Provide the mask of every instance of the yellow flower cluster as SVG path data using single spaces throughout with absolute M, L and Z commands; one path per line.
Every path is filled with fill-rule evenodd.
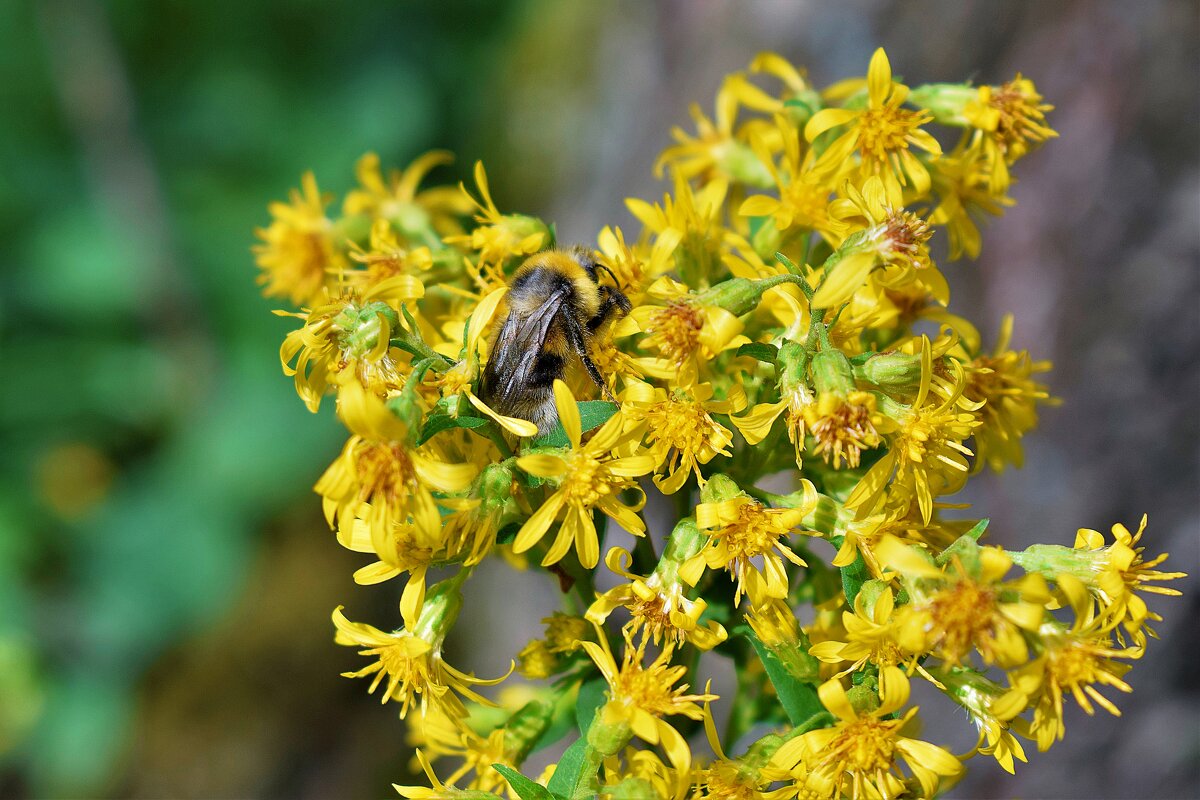
M 1157 558 L 1144 558 L 1139 530 L 1080 531 L 1073 547 L 1045 544 L 1014 553 L 980 543 L 988 521 L 943 516 L 975 470 L 1022 465 L 1022 441 L 1051 395 L 1034 377 L 1049 367 L 1010 347 L 1011 317 L 990 350 L 970 322 L 949 310 L 950 291 L 933 254 L 978 256 L 981 220 L 1012 205 L 1010 168 L 1054 134 L 1034 82 L 1020 76 L 999 86 L 901 84 L 880 49 L 863 76 L 818 90 L 785 58 L 764 53 L 720 87 L 714 120 L 695 107 L 696 133 L 679 130 L 654 169 L 672 176 L 662 201 L 628 200 L 641 230 L 600 229 L 596 249 L 557 250 L 553 225 L 499 208 L 480 164 L 473 189 L 420 186 L 449 156 L 433 152 L 385 179 L 373 154 L 359 162 L 357 186 L 334 212 L 310 174 L 288 203 L 275 203 L 256 253 L 266 294 L 300 305 L 279 356 L 312 412 L 331 394 L 350 439 L 315 485 L 339 544 L 368 558 L 353 578 L 362 585 L 402 579 L 399 629 L 386 631 L 333 614 L 337 643 L 357 647 L 369 663 L 357 672 L 408 720 L 429 787 L 397 786 L 405 797 L 636 798 L 930 798 L 961 776 L 964 761 L 983 753 L 1011 772 L 1028 739 L 1044 750 L 1064 735 L 1064 698 L 1118 713 L 1107 690 L 1131 691 L 1124 674 L 1145 651 L 1155 615 L 1140 593 L 1174 594 Z M 564 608 L 546 619 L 546 634 L 514 653 L 514 668 L 533 684 L 486 699 L 474 687 L 493 683 L 447 665 L 441 648 L 464 606 L 461 586 L 488 555 L 555 576 Z M 910 681 L 923 680 L 963 707 L 979 732 L 977 747 L 961 755 L 918 738 Z M 710 651 L 732 660 L 737 675 L 724 736 L 718 735 L 699 655 Z M 532 778 L 519 771 L 534 750 L 573 740 L 557 764 Z M 543 398 L 537 414 L 495 402 L 497 381 L 518 395 Z M 559 264 L 560 287 L 533 294 L 537 264 Z M 790 493 L 766 492 L 763 478 L 791 474 Z M 706 737 L 714 757 L 692 755 Z

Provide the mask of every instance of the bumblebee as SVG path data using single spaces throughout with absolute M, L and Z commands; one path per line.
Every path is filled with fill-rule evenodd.
M 544 432 L 557 420 L 552 387 L 555 379 L 561 379 L 576 358 L 607 398 L 615 400 L 589 352 L 595 336 L 611 321 L 630 312 L 631 304 L 618 287 L 600 284 L 597 271 L 604 270 L 616 281 L 610 270 L 597 263 L 590 250 L 580 245 L 567 250 L 549 250 L 531 256 L 515 272 L 506 297 L 508 313 L 493 339 L 481 386 L 481 396 L 496 412 L 532 421 Z

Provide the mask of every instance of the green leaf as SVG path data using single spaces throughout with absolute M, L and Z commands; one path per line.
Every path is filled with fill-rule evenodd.
M 751 632 L 747 635 L 760 659 L 792 724 L 798 726 L 815 715 L 824 711 L 815 687 L 792 676 L 782 662 Z
M 576 717 L 581 732 L 586 734 L 599 707 L 606 702 L 606 695 L 608 688 L 607 682 L 602 678 L 596 678 L 584 683 L 580 688 L 576 705 Z
M 492 767 L 504 776 L 513 790 L 524 800 L 555 800 L 555 796 L 546 788 L 536 783 L 510 767 L 495 762 Z
M 871 577 L 866 567 L 862 554 L 858 553 L 854 561 L 849 565 L 841 569 L 843 588 L 849 605 L 853 607 L 854 601 L 864 582 Z
M 446 430 L 457 428 L 473 429 L 482 427 L 488 424 L 489 420 L 481 417 L 463 416 L 454 417 L 447 415 L 435 414 L 428 417 L 417 443 L 418 447 L 427 442 L 434 436 Z
M 599 427 L 609 420 L 617 411 L 619 407 L 615 404 L 607 401 L 581 401 L 577 403 L 581 421 L 581 430 L 585 433 Z M 560 422 L 556 422 L 553 429 L 533 442 L 534 447 L 570 447 L 570 442 Z
M 548 790 L 556 796 L 565 797 L 571 793 L 584 763 L 587 746 L 586 736 L 581 736 L 566 749 L 560 758 L 553 774 L 547 785 Z
M 751 342 L 741 345 L 738 349 L 736 355 L 740 357 L 747 356 L 769 364 L 774 364 L 778 355 L 778 347 L 772 344 Z

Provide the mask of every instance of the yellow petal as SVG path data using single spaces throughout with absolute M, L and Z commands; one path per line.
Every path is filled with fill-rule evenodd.
M 882 46 L 875 51 L 870 62 L 867 75 L 869 102 L 872 107 L 878 107 L 883 105 L 891 89 L 892 77 L 892 72 L 888 58 Z
M 811 142 L 827 130 L 846 124 L 856 119 L 860 112 L 847 109 L 825 109 L 818 112 L 806 124 L 804 134 L 807 141 Z
M 527 551 L 542 538 L 556 517 L 564 502 L 564 498 L 561 492 L 556 492 L 527 520 L 519 531 L 514 541 L 513 548 L 514 552 L 519 553 Z
M 555 404 L 558 411 L 559 418 L 573 449 L 579 449 L 582 431 L 580 417 L 577 404 L 572 392 L 563 380 L 555 379 L 553 388 L 555 399 Z
M 820 309 L 835 307 L 849 299 L 856 291 L 862 287 L 869 273 L 875 265 L 877 255 L 873 252 L 856 252 L 840 260 L 826 277 L 814 295 L 811 302 L 812 307 Z
M 493 410 L 473 393 L 468 391 L 467 396 L 472 405 L 487 416 L 498 423 L 502 428 L 519 437 L 526 438 L 536 436 L 539 431 L 537 425 L 529 421 L 499 414 Z
M 518 467 L 526 473 L 543 478 L 550 478 L 562 475 L 567 471 L 567 464 L 561 457 L 547 453 L 542 453 L 519 457 L 516 462 Z

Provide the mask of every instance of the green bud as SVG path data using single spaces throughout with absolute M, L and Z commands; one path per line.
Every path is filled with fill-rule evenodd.
M 540 700 L 532 700 L 520 708 L 504 725 L 505 730 L 504 737 L 505 749 L 509 754 L 514 764 L 518 765 L 522 763 L 532 750 L 535 744 L 549 728 L 555 717 L 555 704 Z
M 621 711 L 615 710 L 611 700 L 598 712 L 588 730 L 587 737 L 588 746 L 603 757 L 615 755 L 632 740 L 633 732 L 629 724 L 624 718 Z
M 427 590 L 417 623 L 412 633 L 435 647 L 439 646 L 455 622 L 463 604 L 461 586 L 470 572 L 469 567 L 461 570 L 452 577 L 435 584 Z
M 514 465 L 512 461 L 507 460 L 498 463 L 494 463 L 485 467 L 477 480 L 476 489 L 473 495 L 479 497 L 484 506 L 488 509 L 492 509 L 507 503 L 512 496 L 513 484 L 515 477 Z
M 862 364 L 853 368 L 855 378 L 879 387 L 887 391 L 904 394 L 915 394 L 920 386 L 922 372 L 920 356 L 901 353 L 882 353 L 870 357 Z
M 965 84 L 928 84 L 916 87 L 909 93 L 908 102 L 926 109 L 932 113 L 936 122 L 947 125 L 965 127 L 969 124 L 964 114 L 964 109 L 967 104 L 978 99 L 978 88 Z
M 352 303 L 347 304 L 334 320 L 334 324 L 339 330 L 338 343 L 340 348 L 348 353 L 354 358 L 363 358 L 373 351 L 378 344 L 383 328 L 382 321 L 386 321 L 391 331 L 397 330 L 400 323 L 398 312 L 384 301 L 375 301 L 360 307 Z
M 791 275 L 781 275 L 757 280 L 741 278 L 731 278 L 699 293 L 696 298 L 707 305 L 716 305 L 737 316 L 749 313 L 757 307 L 763 294 L 771 288 L 786 283 L 799 283 L 799 277 Z
M 766 219 L 754 232 L 751 238 L 751 243 L 756 253 L 765 258 L 770 256 L 777 251 L 782 243 L 782 234 L 772 219 Z
M 687 517 L 680 520 L 675 526 L 666 542 L 663 554 L 655 571 L 663 579 L 673 579 L 680 565 L 699 552 L 708 540 L 707 536 L 698 529 L 694 518 Z M 722 475 L 713 477 L 729 480 Z
M 1060 574 L 1070 574 L 1088 586 L 1096 584 L 1097 575 L 1106 568 L 1109 555 L 1109 548 L 1097 550 L 1080 550 L 1059 545 L 1035 544 L 1019 552 L 1005 551 L 1014 563 L 1029 573 L 1036 573 L 1054 581 Z
M 847 692 L 848 699 L 855 712 L 860 715 L 866 715 L 878 709 L 881 705 L 879 697 L 875 689 L 865 683 L 864 684 L 852 686 Z
M 812 89 L 806 87 L 784 102 L 785 112 L 796 122 L 801 131 L 811 117 L 823 108 L 819 93 Z
M 510 214 L 503 217 L 505 229 L 522 239 L 537 233 L 543 234 L 542 247 L 552 246 L 554 242 L 554 235 L 550 228 L 539 218 L 520 214 Z
M 751 148 L 744 144 L 734 141 L 727 149 L 721 161 L 721 168 L 732 177 L 735 181 L 758 188 L 772 188 L 775 184 L 772 174 L 760 160 Z
M 658 796 L 652 785 L 643 778 L 624 778 L 616 785 L 605 787 L 602 796 L 608 800 L 655 800 Z
M 865 609 L 873 609 L 877 600 L 888 588 L 889 583 L 875 579 L 871 579 L 863 583 L 860 588 L 859 593 L 856 597 L 856 601 L 861 597 Z
M 805 374 L 807 354 L 803 345 L 793 341 L 786 341 L 780 347 L 776 362 L 780 374 L 779 383 L 782 391 L 789 394 L 794 392 L 799 388 L 807 386 Z
M 856 389 L 854 378 L 853 368 L 844 353 L 836 349 L 820 350 L 812 356 L 811 365 L 815 389 L 819 392 L 828 392 L 845 397 Z
M 709 479 L 701 490 L 701 503 L 718 503 L 744 494 L 738 484 L 728 477 L 722 474 L 716 474 Z

